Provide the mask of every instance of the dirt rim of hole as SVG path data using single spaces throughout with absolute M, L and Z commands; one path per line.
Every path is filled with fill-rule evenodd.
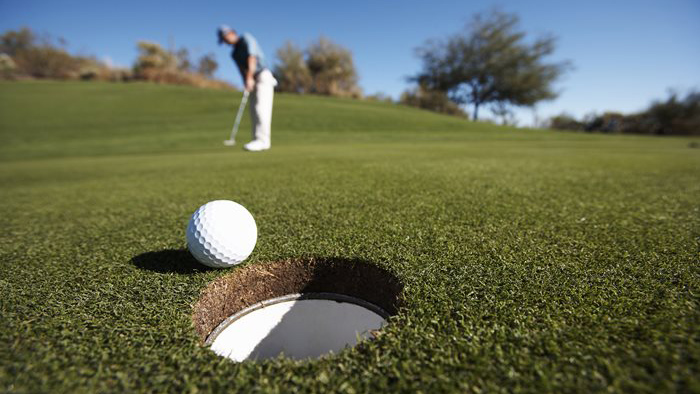
M 198 300 L 194 305 L 192 319 L 196 332 L 204 344 L 209 335 L 225 320 L 240 311 L 266 300 L 293 294 L 324 293 L 333 293 L 357 298 L 366 301 L 379 307 L 391 316 L 396 314 L 403 303 L 402 298 L 403 286 L 396 276 L 384 269 L 370 262 L 358 259 L 334 258 L 298 258 L 262 263 L 256 263 L 238 269 L 211 282 L 202 292 Z

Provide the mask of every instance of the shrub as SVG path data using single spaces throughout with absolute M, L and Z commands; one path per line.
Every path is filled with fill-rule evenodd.
M 27 27 L 24 27 L 17 31 L 13 31 L 11 30 L 4 33 L 0 38 L 0 52 L 8 55 L 12 57 L 16 55 L 17 53 L 34 47 L 36 40 L 35 34 Z
M 602 115 L 591 114 L 585 117 L 583 121 L 579 121 L 568 115 L 564 114 L 556 116 L 550 119 L 550 128 L 566 130 L 582 130 L 594 132 L 641 134 L 660 135 L 700 135 L 700 92 L 692 90 L 683 98 L 679 98 L 676 93 L 672 93 L 666 101 L 655 101 L 645 110 L 636 114 L 628 115 L 612 112 L 607 112 Z
M 647 134 L 668 135 L 700 135 L 700 92 L 694 91 L 690 91 L 685 98 L 679 98 L 677 93 L 671 93 L 669 97 L 666 101 L 654 101 L 646 111 L 638 115 L 639 119 L 634 119 L 638 122 L 627 127 L 628 132 L 639 132 Z
M 553 129 L 562 130 L 567 130 L 580 131 L 584 130 L 584 124 L 576 119 L 572 116 L 563 112 L 562 114 L 557 115 L 550 118 L 548 127 Z
M 304 56 L 304 52 L 293 43 L 289 41 L 277 50 L 276 54 L 278 61 L 274 68 L 274 72 L 279 81 L 278 89 L 279 91 L 295 93 L 310 93 L 312 84 L 312 78 Z
M 176 55 L 166 50 L 156 43 L 148 41 L 139 41 L 137 47 L 139 54 L 133 67 L 135 75 L 139 77 L 145 76 L 154 70 L 163 71 L 173 71 L 177 69 L 178 61 Z
M 12 58 L 8 55 L 4 53 L 0 53 L 0 79 L 14 79 L 17 67 Z
M 311 44 L 307 50 L 307 63 L 312 79 L 312 91 L 316 93 L 337 96 L 343 96 L 360 97 L 361 93 L 357 84 L 357 76 L 351 52 L 345 48 L 335 43 L 324 37 L 321 37 L 315 42 Z
M 424 85 L 419 85 L 418 87 L 405 91 L 400 98 L 399 103 L 406 105 L 420 108 L 451 115 L 463 117 L 467 117 L 468 116 L 466 112 L 456 104 L 450 100 L 445 92 L 427 89 Z
M 107 67 L 92 57 L 76 56 L 72 55 L 62 48 L 58 46 L 49 38 L 39 41 L 31 30 L 27 28 L 23 28 L 17 31 L 7 31 L 0 38 L 0 51 L 10 59 L 4 59 L 5 68 L 12 67 L 12 75 L 25 77 L 63 79 L 96 79 Z M 2 74 L 7 77 L 7 70 Z
M 379 102 L 393 103 L 394 101 L 391 96 L 388 95 L 382 92 L 381 92 L 374 93 L 376 94 L 365 96 L 365 100 Z
M 163 48 L 158 43 L 143 41 L 138 43 L 139 55 L 132 69 L 112 68 L 92 57 L 70 55 L 68 51 L 56 45 L 48 38 L 40 42 L 29 28 L 23 28 L 17 31 L 8 31 L 0 36 L 0 79 L 10 79 L 21 77 L 84 80 L 88 81 L 97 80 L 117 82 L 124 82 L 138 79 L 160 83 L 189 85 L 210 88 L 231 88 L 231 84 L 211 78 L 217 67 L 213 54 L 208 54 L 202 57 L 195 72 L 189 57 L 189 51 L 183 48 L 174 53 Z
M 191 71 L 191 64 L 188 51 L 184 48 L 174 52 L 168 51 L 156 43 L 148 41 L 140 41 L 138 45 L 139 55 L 133 67 L 133 79 L 143 80 L 156 83 L 163 84 L 189 85 L 204 88 L 211 88 L 228 89 L 232 88 L 229 83 L 211 78 L 204 74 Z M 200 62 L 199 69 L 212 73 L 217 67 L 212 55 L 206 55 Z
M 327 95 L 358 98 L 362 97 L 362 92 L 358 84 L 358 78 L 351 51 L 324 37 L 320 37 L 317 41 L 310 44 L 304 52 L 292 43 L 288 42 L 277 51 L 278 62 L 275 66 L 275 73 L 280 80 L 278 90 L 297 93 L 313 93 Z
M 625 121 L 625 116 L 619 113 L 613 112 L 606 112 L 601 115 L 593 115 L 585 122 L 584 129 L 587 131 L 597 131 L 607 133 L 614 133 L 621 132 Z

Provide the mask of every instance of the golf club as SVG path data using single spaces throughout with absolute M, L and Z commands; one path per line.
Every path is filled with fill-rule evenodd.
M 239 125 L 242 115 L 247 103 L 249 93 L 246 89 L 243 94 L 243 97 L 238 110 L 233 127 L 231 133 L 229 140 L 224 140 L 223 143 L 226 146 L 231 146 L 235 145 L 235 137 L 237 133 Z

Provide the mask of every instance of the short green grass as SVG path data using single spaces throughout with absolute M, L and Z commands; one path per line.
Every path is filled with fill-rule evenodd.
M 244 153 L 239 146 L 248 138 L 247 115 L 235 148 L 223 148 L 241 94 L 157 85 L 36 82 L 0 83 L 0 260 L 0 392 L 186 391 L 351 392 L 421 391 L 426 392 L 700 392 L 700 149 L 691 149 L 687 139 L 589 135 L 503 128 L 391 105 L 329 98 L 276 95 L 272 151 L 259 154 Z M 238 200 L 254 214 L 259 227 L 259 241 L 247 264 L 302 256 L 360 258 L 390 270 L 404 283 L 405 306 L 377 340 L 316 362 L 271 361 L 238 364 L 219 358 L 200 344 L 191 323 L 191 306 L 207 283 L 234 270 L 182 269 L 178 266 L 144 267 L 133 260 L 144 253 L 182 249 L 188 216 L 202 203 L 219 198 Z

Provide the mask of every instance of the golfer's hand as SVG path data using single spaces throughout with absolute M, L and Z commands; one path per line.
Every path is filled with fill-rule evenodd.
M 254 88 L 255 84 L 255 82 L 253 78 L 252 78 L 248 78 L 246 79 L 245 90 L 251 93 Z

